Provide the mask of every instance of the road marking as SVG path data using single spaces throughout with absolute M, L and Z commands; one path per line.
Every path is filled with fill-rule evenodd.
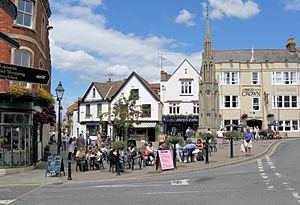
M 15 201 L 15 199 L 11 200 L 0 200 L 0 205 L 7 205 Z
M 295 198 L 293 199 L 300 200 L 300 197 L 298 192 L 292 192 L 292 196 Z
M 127 187 L 131 188 L 142 187 L 156 187 L 163 186 L 167 186 L 169 185 L 155 184 L 121 184 L 117 185 L 105 185 L 93 186 L 91 187 L 102 188 L 123 188 Z
M 196 193 L 200 193 L 200 191 L 180 191 L 176 192 L 150 192 L 146 194 L 149 195 L 156 195 L 171 194 L 181 194 Z M 204 192 L 203 190 L 202 192 Z
M 289 185 L 289 183 L 287 182 L 282 182 L 283 185 Z
M 274 174 L 280 178 L 283 176 L 279 173 L 277 172 Z
M 189 185 L 189 181 L 188 183 L 189 179 L 184 179 L 182 180 L 178 180 L 170 181 L 172 186 L 185 186 Z
M 285 189 L 288 191 L 294 191 L 296 189 L 289 187 Z

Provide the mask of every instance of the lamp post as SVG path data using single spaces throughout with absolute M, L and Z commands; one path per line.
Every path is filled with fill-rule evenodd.
M 60 81 L 57 88 L 55 89 L 56 93 L 56 95 L 58 103 L 58 139 L 57 150 L 57 154 L 60 155 L 61 139 L 61 101 L 63 97 L 64 91 L 65 91 L 63 87 L 62 86 L 61 81 Z

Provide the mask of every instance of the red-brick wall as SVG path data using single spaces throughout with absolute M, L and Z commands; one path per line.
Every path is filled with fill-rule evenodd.
M 35 4 L 36 9 L 34 9 L 35 13 L 35 25 L 34 30 L 19 26 L 14 24 L 14 20 L 0 8 L 0 31 L 7 34 L 18 34 L 30 37 L 31 39 L 35 39 L 41 49 L 45 53 L 46 58 L 45 59 L 41 52 L 35 44 L 31 42 L 19 39 L 14 39 L 21 45 L 19 46 L 30 48 L 34 52 L 33 67 L 35 68 L 39 68 L 40 61 L 41 59 L 43 63 L 44 69 L 48 70 L 51 76 L 51 63 L 50 56 L 49 39 L 48 37 L 49 33 L 47 27 L 49 24 L 47 15 L 41 0 L 37 0 Z M 9 64 L 13 62 L 11 62 L 11 51 L 12 47 L 5 42 L 0 39 L 0 62 Z M 0 91 L 6 91 L 9 85 L 9 82 L 4 80 L 0 80 Z M 43 15 L 45 20 L 44 35 L 44 43 L 42 43 L 41 38 L 42 20 Z M 44 87 L 49 90 L 50 88 L 50 84 Z M 14 2 L 16 0 L 11 0 Z

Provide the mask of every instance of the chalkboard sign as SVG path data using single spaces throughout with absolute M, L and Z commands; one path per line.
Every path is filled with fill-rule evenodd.
M 174 169 L 173 159 L 171 153 L 171 151 L 169 150 L 158 150 L 158 155 L 161 169 L 164 170 Z
M 65 174 L 63 160 L 63 158 L 59 155 L 50 155 L 52 156 L 48 156 L 46 168 L 45 178 L 47 175 L 47 173 L 54 174 L 61 176 L 62 171 L 65 176 Z

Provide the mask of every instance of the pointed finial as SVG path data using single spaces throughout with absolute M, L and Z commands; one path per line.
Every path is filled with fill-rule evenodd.
M 207 17 L 209 14 L 209 7 L 208 3 L 206 4 L 207 8 Z

